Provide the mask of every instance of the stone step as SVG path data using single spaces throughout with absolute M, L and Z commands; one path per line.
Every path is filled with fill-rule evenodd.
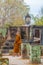
M 3 47 L 3 49 L 9 49 L 9 47 Z
M 7 40 L 6 43 L 13 43 L 15 42 L 11 40 Z
M 7 48 L 6 50 L 2 50 L 2 53 L 9 53 L 9 50 Z
M 5 45 L 2 47 L 11 47 L 15 45 L 13 45 Z
M 9 51 L 13 49 L 14 40 L 7 40 L 3 46 L 1 47 L 2 51 L 2 53 L 9 53 Z
M 13 46 L 8 47 L 8 46 L 1 48 L 4 49 L 13 49 Z
M 3 53 L 2 56 L 9 56 L 9 53 Z

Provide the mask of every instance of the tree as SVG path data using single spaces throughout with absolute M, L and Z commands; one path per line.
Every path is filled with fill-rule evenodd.
M 36 17 L 35 21 L 34 19 L 35 23 L 34 25 L 37 25 L 42 26 L 43 24 L 43 17 L 39 17 L 39 18 Z
M 0 8 L 1 10 L 0 10 L 0 18 L 3 19 L 3 21 L 5 23 L 7 19 L 7 23 L 9 23 L 10 22 L 11 23 L 12 22 L 12 23 L 15 23 L 15 21 L 17 21 L 18 19 L 19 23 L 20 23 L 21 20 L 22 20 L 22 24 L 25 24 L 23 23 L 24 19 L 23 18 L 26 15 L 27 12 L 29 12 L 29 7 L 25 5 L 24 5 L 24 1 L 23 0 L 5 0 L 3 1 L 1 0 L 1 2 L 0 2 L 1 4 L 0 4 Z M 21 18 L 19 19 L 19 18 Z M 16 23 L 17 23 L 17 22 Z
M 37 17 L 38 16 L 34 17 L 33 15 L 34 22 L 35 20 L 35 25 L 39 25 L 42 26 L 43 24 L 43 8 L 42 6 L 40 13 L 41 11 L 41 16 L 39 13 L 40 17 L 39 16 Z

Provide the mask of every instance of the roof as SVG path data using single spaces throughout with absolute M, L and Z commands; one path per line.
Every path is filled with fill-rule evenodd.
M 33 25 L 32 28 L 41 28 L 42 30 L 43 26 Z

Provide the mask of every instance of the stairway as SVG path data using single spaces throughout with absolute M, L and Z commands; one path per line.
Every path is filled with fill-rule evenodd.
M 2 46 L 1 50 L 2 48 L 2 53 L 9 53 L 9 51 L 13 49 L 14 44 L 14 40 L 7 40 L 4 45 L 5 46 Z

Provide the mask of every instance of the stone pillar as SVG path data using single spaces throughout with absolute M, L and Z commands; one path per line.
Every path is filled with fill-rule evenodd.
M 7 40 L 11 40 L 10 31 L 8 28 L 8 33 Z
M 30 38 L 30 27 L 26 27 L 26 38 L 28 42 Z
M 28 44 L 26 43 L 22 43 L 21 46 L 21 54 L 22 58 L 27 59 L 28 58 L 29 59 L 30 50 L 30 46 L 28 42 Z
M 26 38 L 28 42 L 28 27 L 26 27 Z

